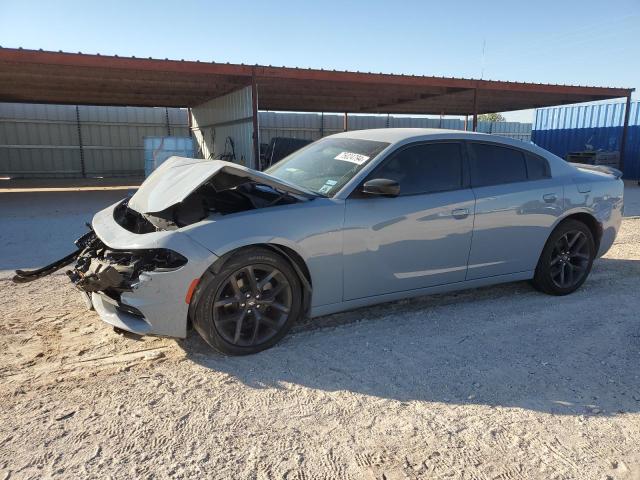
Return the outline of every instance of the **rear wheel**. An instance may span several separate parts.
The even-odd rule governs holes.
[[[546,293],[554,295],[564,295],[574,292],[584,283],[591,269],[596,252],[594,238],[589,228],[584,224],[575,220],[565,220],[551,234],[543,250],[536,268],[533,284],[538,289]]]
[[[194,325],[208,343],[220,352],[231,355],[239,355],[255,353],[270,347],[283,338],[300,315],[302,302],[302,291],[299,279],[287,260],[272,251],[260,247],[242,250],[230,257],[217,274],[210,272],[206,273],[199,288],[194,316]]]

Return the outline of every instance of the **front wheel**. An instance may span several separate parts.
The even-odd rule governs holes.
[[[208,271],[204,276],[197,295],[193,321],[197,330],[210,345],[220,352],[231,355],[240,355],[256,353],[273,345],[286,335],[291,326],[300,315],[302,307],[302,290],[299,279],[287,260],[265,248],[252,248],[240,251],[231,257],[217,274]]]
[[[539,290],[552,295],[565,295],[575,291],[584,283],[591,269],[596,253],[594,238],[589,228],[584,224],[575,220],[565,220],[551,234],[543,250],[536,268],[533,284]]]

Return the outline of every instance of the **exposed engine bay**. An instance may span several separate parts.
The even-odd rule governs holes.
[[[287,192],[282,192],[271,187],[250,181],[233,187],[229,189],[220,189],[220,185],[216,186],[212,180],[201,186],[181,202],[159,212],[149,213],[140,213],[129,207],[127,200],[123,201],[114,211],[114,218],[117,223],[129,231],[140,234],[163,230],[174,230],[203,220],[211,216],[227,215],[233,213],[281,205],[296,203],[305,199]]]
[[[140,234],[175,230],[209,218],[247,211],[302,202],[315,198],[313,194],[259,172],[226,162],[171,157],[150,175],[131,198],[125,199],[113,208],[113,218],[118,225],[129,232]],[[188,259],[175,251],[160,248],[122,250],[110,248],[101,241],[92,229],[76,241],[76,251],[42,268],[30,271],[17,270],[13,280],[17,283],[29,282],[48,275],[75,262],[75,266],[66,273],[77,288],[86,293],[101,292],[118,301],[121,293],[134,290],[143,272],[177,269],[186,264]]]

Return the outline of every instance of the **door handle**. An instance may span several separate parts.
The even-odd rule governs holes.
[[[557,195],[554,193],[543,194],[543,200],[547,203],[553,203],[557,201]]]
[[[469,216],[469,209],[465,208],[460,208],[462,209],[455,209],[451,212],[453,217],[456,219],[463,219]]]

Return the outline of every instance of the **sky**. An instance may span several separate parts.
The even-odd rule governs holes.
[[[567,0],[508,1],[376,1],[302,1],[208,1],[192,0],[170,1],[66,1],[0,0],[0,46],[161,58],[396,73],[549,83],[640,88],[640,0],[579,1]],[[513,121],[532,121],[532,110],[506,114],[507,119]]]

